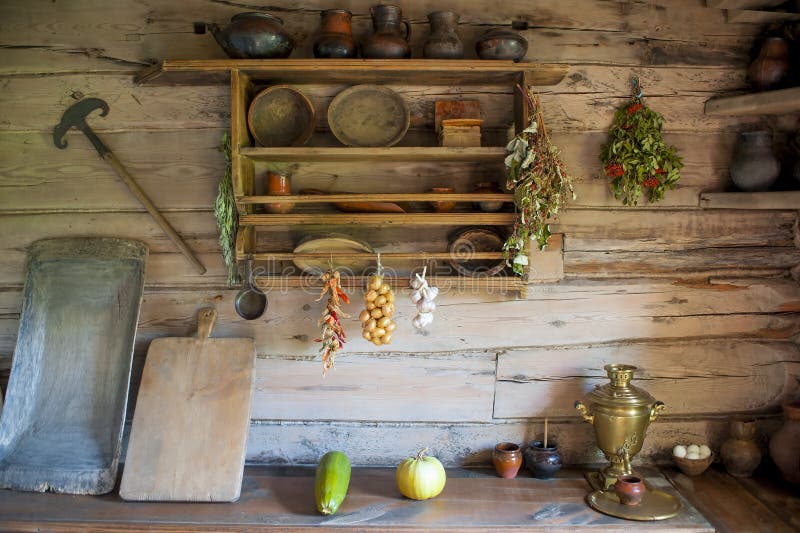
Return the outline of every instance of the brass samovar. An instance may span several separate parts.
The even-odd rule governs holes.
[[[629,384],[637,367],[628,365],[611,364],[604,367],[610,380],[609,384],[596,386],[586,397],[586,405],[580,401],[576,401],[575,406],[585,420],[594,426],[597,444],[611,464],[601,471],[587,476],[596,490],[607,491],[616,481],[617,477],[632,474],[630,460],[641,450],[647,428],[651,422],[655,421],[664,406],[663,402],[657,401],[649,393]]]

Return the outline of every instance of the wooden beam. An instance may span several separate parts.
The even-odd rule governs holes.
[[[716,98],[707,101],[705,107],[705,114],[713,116],[723,115],[730,116],[780,114],[800,111],[800,87],[733,96]]]
[[[321,214],[304,213],[300,214],[264,214],[244,215],[240,216],[240,226],[255,226],[260,227],[277,226],[281,227],[311,225],[327,225],[418,226],[474,225],[479,226],[503,226],[513,224],[516,217],[515,213],[351,213]]]
[[[767,192],[741,192],[719,193],[702,193],[700,199],[701,207],[705,209],[729,209],[752,210],[800,210],[800,191],[769,191]]]
[[[243,148],[239,151],[242,155],[255,160],[273,162],[341,161],[434,161],[472,162],[492,160],[502,160],[506,154],[505,147],[387,147],[368,148],[348,147],[320,148],[314,147],[292,147],[270,148],[254,147],[256,148]]]
[[[236,199],[237,203],[246,204],[297,203],[306,203],[310,204],[329,203],[376,202],[419,202],[442,201],[464,202],[493,201],[514,202],[513,195],[501,193],[456,193],[448,194],[426,193],[371,193],[359,194],[355,193],[349,194],[332,194],[276,196],[272,195],[256,196],[245,196]]]
[[[352,59],[324,59],[235,60],[223,59],[219,60],[164,60],[145,69],[136,76],[134,81],[138,84],[171,85],[191,85],[219,83],[227,79],[229,72],[237,69],[249,75],[255,80],[268,80],[272,83],[344,83],[348,84],[365,83],[403,83],[412,80],[417,84],[432,85],[459,84],[506,85],[515,83],[523,72],[531,84],[539,86],[549,86],[558,84],[568,72],[568,65],[504,61],[468,60],[419,60],[415,59],[387,60]]]
[[[726,15],[726,21],[729,23],[738,23],[761,24],[775,22],[779,22],[800,20],[800,13],[772,11],[740,10],[727,10]]]
[[[744,10],[768,8],[777,6],[786,2],[783,0],[706,0],[706,6],[710,8],[737,10]]]

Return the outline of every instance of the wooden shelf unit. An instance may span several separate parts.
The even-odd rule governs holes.
[[[760,115],[778,114],[800,112],[800,87],[789,88],[762,92],[715,98],[707,101],[705,105],[705,114],[712,116],[720,115],[731,116]]]
[[[729,209],[752,210],[800,210],[800,191],[769,191],[767,192],[740,192],[718,193],[701,193],[700,204],[703,209]]]
[[[234,194],[240,217],[240,227],[236,245],[236,258],[240,261],[249,257],[259,261],[290,261],[301,256],[292,253],[256,250],[258,228],[288,230],[295,227],[334,226],[333,230],[350,227],[511,226],[515,215],[509,212],[403,213],[315,213],[261,214],[255,212],[257,206],[277,203],[316,204],[359,202],[470,202],[491,201],[514,202],[511,194],[366,193],[323,195],[264,196],[256,194],[256,164],[320,162],[452,162],[501,164],[506,154],[504,146],[462,148],[429,146],[363,148],[351,147],[318,147],[312,146],[268,148],[254,146],[248,132],[247,113],[250,97],[257,86],[286,83],[319,85],[372,83],[381,84],[446,86],[461,85],[502,86],[513,92],[515,129],[519,131],[528,124],[528,112],[516,85],[549,86],[559,83],[567,73],[567,65],[474,60],[342,60],[286,59],[282,60],[164,60],[144,70],[134,80],[140,84],[168,85],[231,84],[231,157]],[[468,288],[480,287],[522,291],[524,283],[521,279],[499,276],[495,278],[456,277],[438,277],[436,283]],[[450,259],[448,251],[382,253],[383,258],[400,260],[431,259]],[[262,276],[255,279],[262,285],[308,286],[310,281],[306,276],[284,276],[277,279]],[[500,251],[471,255],[476,259],[494,260],[503,258]],[[356,258],[366,254],[342,254],[341,258]],[[362,279],[356,277],[343,283],[362,283]]]

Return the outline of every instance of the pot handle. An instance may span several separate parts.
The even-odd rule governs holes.
[[[587,423],[593,424],[594,419],[594,415],[589,415],[586,406],[580,401],[576,401],[574,405],[575,407],[580,413],[584,421],[589,422]]]
[[[411,32],[411,28],[410,23],[408,19],[402,19],[401,21],[402,23],[405,27],[406,31],[405,40],[410,43]]]
[[[649,423],[656,421],[661,411],[665,408],[665,404],[660,401],[656,401],[652,408],[651,407],[650,414]]]

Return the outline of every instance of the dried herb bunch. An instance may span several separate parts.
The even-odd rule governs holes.
[[[530,124],[508,143],[505,164],[507,168],[507,188],[513,191],[518,216],[512,233],[505,242],[503,249],[506,261],[517,275],[522,275],[528,262],[526,246],[529,240],[535,240],[540,250],[544,248],[551,233],[548,221],[554,218],[569,199],[575,198],[571,179],[562,160],[560,151],[551,141],[544,124],[539,98],[530,88],[518,86],[530,111]]]
[[[318,323],[322,330],[322,337],[314,341],[323,343],[320,349],[322,354],[323,368],[323,376],[334,366],[335,355],[343,346],[346,338],[341,321],[341,317],[348,318],[350,317],[341,310],[341,303],[349,303],[349,299],[340,286],[340,273],[332,269],[323,274],[321,278],[324,282],[324,286],[317,301],[320,301],[328,293],[328,298],[325,309]]]
[[[612,179],[611,188],[616,198],[628,206],[637,205],[643,192],[647,191],[648,201],[652,203],[662,200],[666,190],[675,188],[680,176],[680,170],[683,165],[675,147],[665,145],[661,132],[663,121],[662,116],[645,105],[638,79],[633,78],[633,96],[627,104],[616,111],[614,123],[609,131],[609,141],[601,150],[600,158],[604,165],[604,174]]]
[[[230,138],[227,132],[223,134],[219,149],[224,153],[226,163],[225,173],[219,184],[214,207],[219,233],[219,241],[225,263],[227,267],[227,281],[229,286],[237,285],[240,281],[235,256],[235,249],[236,235],[238,228],[238,212],[235,205],[232,183],[231,151]]]

